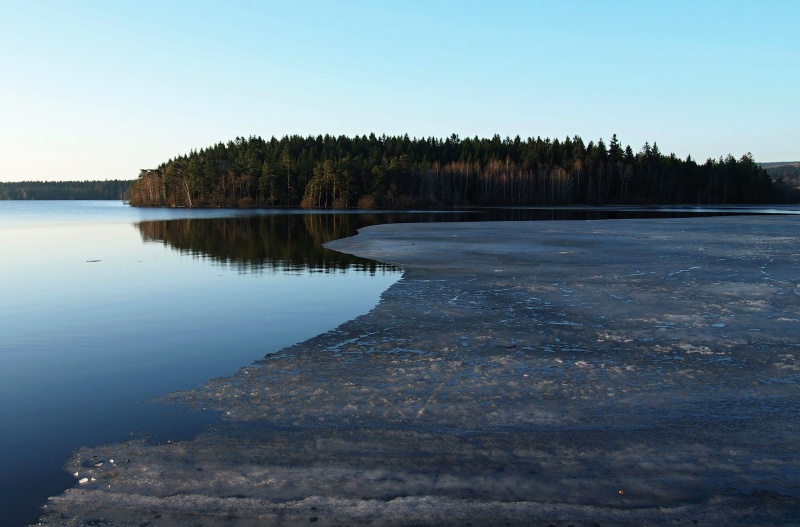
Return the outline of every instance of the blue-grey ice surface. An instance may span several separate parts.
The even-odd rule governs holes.
[[[329,243],[331,248],[403,266],[405,275],[370,313],[196,390],[169,395],[166,400],[223,410],[224,420],[191,441],[150,445],[138,441],[78,451],[67,467],[76,476],[76,488],[50,501],[43,521],[49,525],[81,525],[92,519],[116,525],[430,525],[799,525],[800,519],[800,223],[793,217],[729,217],[624,221],[388,225],[366,228],[356,237]]]

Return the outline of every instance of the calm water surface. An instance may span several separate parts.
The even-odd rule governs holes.
[[[278,214],[250,216],[236,211],[182,211],[133,209],[116,202],[0,202],[0,423],[0,454],[0,524],[12,526],[36,522],[41,504],[75,482],[62,468],[75,447],[119,441],[143,434],[154,440],[189,438],[217,417],[215,413],[190,412],[145,401],[171,391],[196,387],[211,378],[227,375],[270,353],[328,330],[371,309],[385,290],[400,277],[399,271],[322,249],[321,244],[334,235],[349,235],[355,226],[335,215]]]

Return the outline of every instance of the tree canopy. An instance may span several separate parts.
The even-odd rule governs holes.
[[[240,137],[171,159],[154,169],[143,170],[130,187],[130,204],[137,206],[222,207],[383,208],[405,209],[474,205],[524,206],[529,205],[611,204],[731,204],[772,202],[777,200],[769,175],[747,153],[737,160],[732,155],[700,164],[689,157],[684,160],[661,153],[656,143],[647,143],[637,152],[622,144],[614,134],[607,145],[602,139],[587,144],[578,136],[563,139],[506,137],[462,138],[455,134],[446,138],[368,135],[356,136],[286,136],[282,138]]]

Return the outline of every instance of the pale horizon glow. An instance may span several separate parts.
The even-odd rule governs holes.
[[[614,135],[637,152],[645,142],[657,142],[662,153],[699,160],[751,153],[757,162],[800,161],[796,130],[800,115],[796,92],[800,83],[800,1],[613,2],[310,2],[305,3],[174,1],[75,2],[7,0],[0,10],[0,181],[135,179],[140,168],[152,168],[173,157],[241,136],[326,135],[402,135],[445,138],[455,133],[463,137],[582,137],[586,143]]]

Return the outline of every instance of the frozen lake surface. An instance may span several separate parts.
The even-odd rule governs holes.
[[[384,225],[363,229],[358,236],[327,244],[334,249],[404,267],[404,277],[385,292],[379,305],[367,314],[197,389],[171,394],[162,400],[222,411],[223,419],[191,440],[156,444],[134,441],[80,449],[67,466],[75,475],[75,489],[50,500],[44,520],[49,525],[81,525],[89,520],[117,525],[398,525],[416,524],[649,525],[797,525],[800,521],[800,281],[800,225],[795,217],[759,217],[404,225]]]

